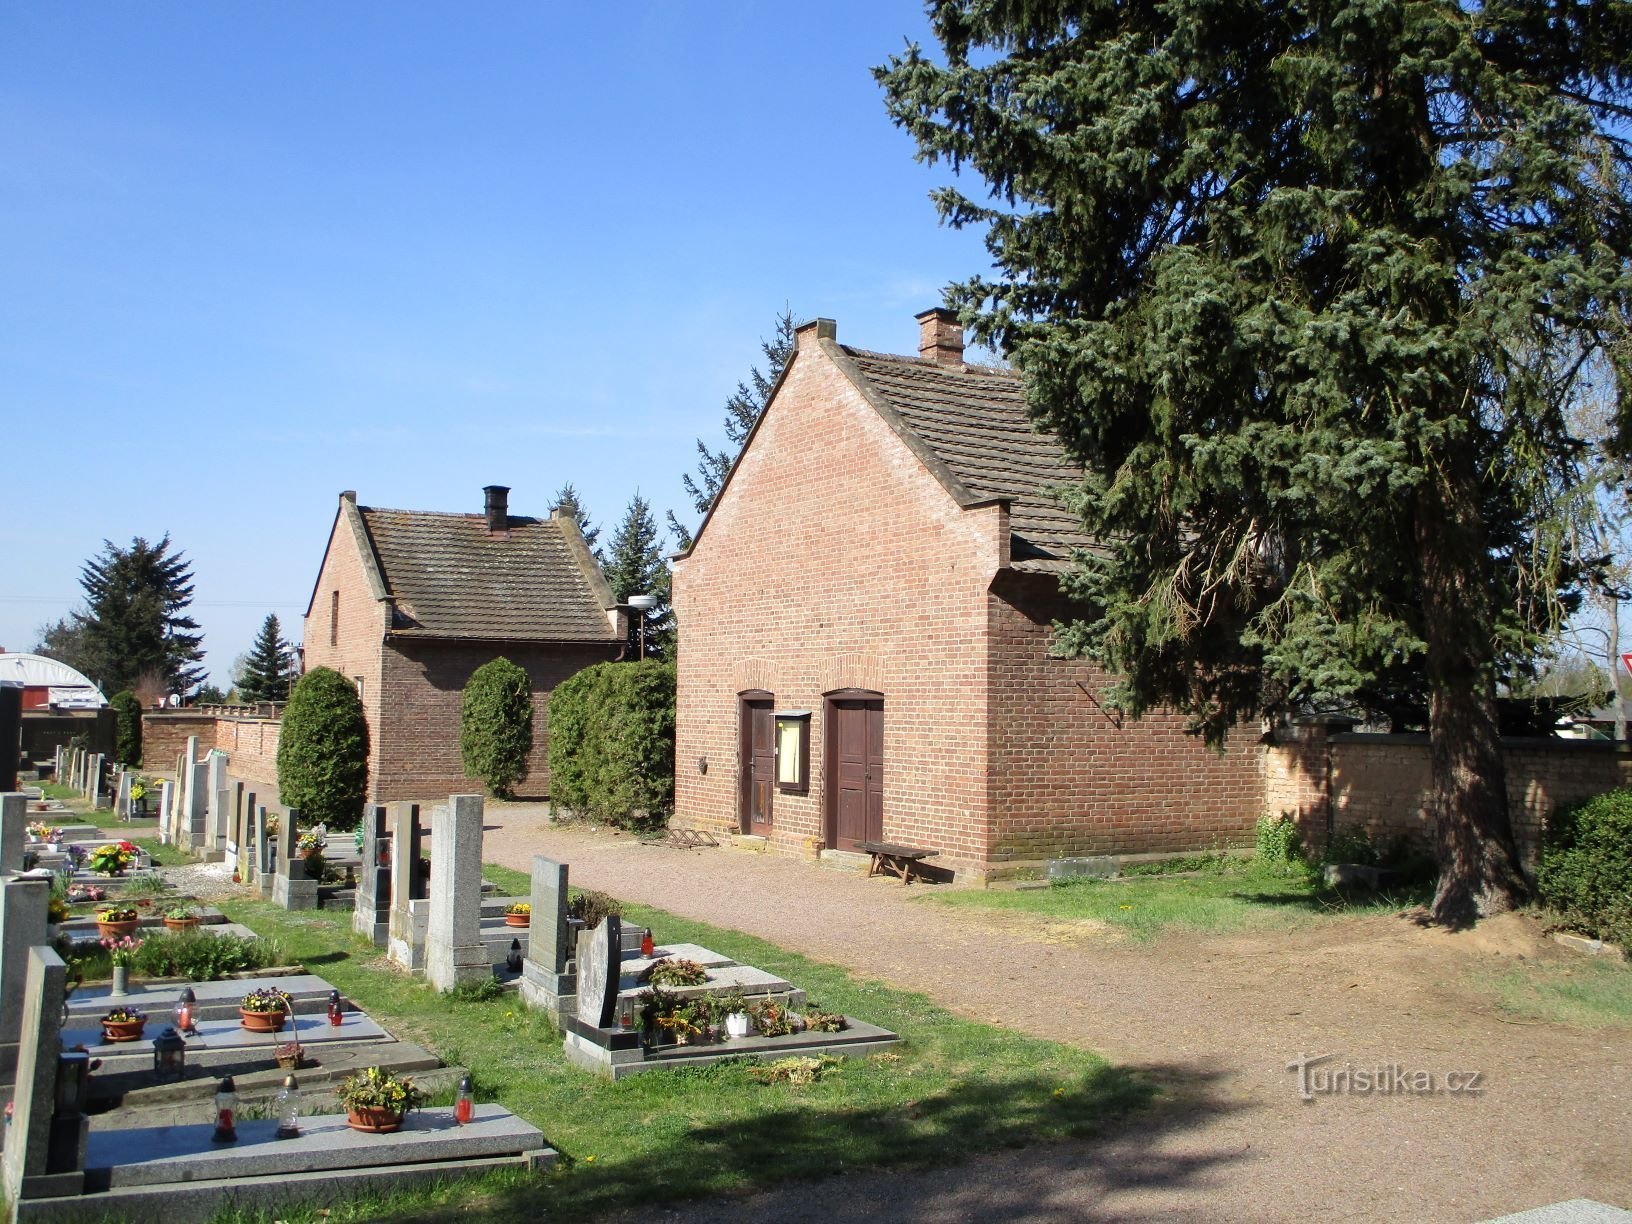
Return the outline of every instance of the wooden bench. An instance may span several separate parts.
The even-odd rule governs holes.
[[[897,875],[903,880],[904,885],[910,885],[914,874],[922,878],[922,860],[937,856],[939,851],[876,841],[859,842],[859,850],[872,856],[867,874],[869,878],[880,872],[885,872]]]

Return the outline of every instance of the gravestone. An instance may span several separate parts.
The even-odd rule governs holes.
[[[198,743],[197,736],[189,736],[179,757],[176,777],[181,790],[177,815],[177,843],[189,849],[189,818],[194,805],[193,782],[193,767],[196,762]]]
[[[225,862],[228,869],[238,874],[242,859],[245,788],[243,783],[234,781],[228,789],[225,809],[227,817],[226,832],[224,838]]]
[[[0,795],[0,876],[22,871],[23,852],[27,837],[27,796],[19,791]]]
[[[446,809],[439,809],[432,827],[432,872],[430,888],[431,903],[426,936],[426,977],[432,986],[443,991],[460,984],[492,977],[493,966],[481,933],[483,799],[481,795],[452,795]]]
[[[87,778],[86,794],[93,810],[98,810],[104,806],[105,795],[104,788],[104,776],[105,761],[103,755],[99,753],[92,756]]]
[[[0,878],[0,1097],[5,1097],[3,1087],[13,1082],[22,1022],[24,994],[29,948],[47,943],[47,930],[50,883],[41,879]]]
[[[383,805],[370,805],[364,811],[364,837],[354,905],[353,928],[356,933],[369,937],[376,946],[386,946],[389,937],[391,886],[391,838],[387,808]]]
[[[176,788],[172,781],[164,780],[159,783],[159,839],[162,844],[171,844],[174,839],[174,816],[173,812]]]
[[[387,948],[388,958],[402,968],[416,973],[423,971],[428,913],[426,882],[419,869],[422,852],[422,833],[419,804],[398,803],[391,813],[392,855],[390,869],[390,893],[391,905]]]
[[[530,905],[531,915],[519,994],[526,1005],[548,1011],[560,1023],[563,1010],[576,993],[576,976],[566,971],[573,951],[568,920],[568,866],[542,855],[535,855],[532,860]]]
[[[256,819],[256,883],[262,898],[270,898],[277,871],[277,857],[278,835],[270,831],[270,817],[267,807],[263,805],[258,808]],[[280,830],[283,824],[279,821]]]
[[[614,1024],[620,984],[622,951],[621,918],[610,914],[596,929],[579,933],[576,954],[578,972],[577,977],[576,1016],[581,1023],[596,1028],[609,1028]]]
[[[52,949],[37,946],[29,949],[23,1000],[22,1031],[28,1037],[19,1045],[12,1117],[3,1154],[4,1186],[8,1200],[15,1205],[23,1198],[62,1197],[82,1192],[87,1121],[81,1116],[63,1119],[53,1117],[57,1102],[57,1073],[62,1055],[60,1037],[67,973],[65,964]],[[76,1150],[53,1152],[53,1130],[62,1131],[64,1123],[73,1129]]]
[[[207,802],[207,810],[204,834],[204,844],[207,850],[224,852],[225,833],[227,824],[228,796],[227,768],[229,759],[227,754],[218,750],[212,750],[206,757],[207,776],[205,791]]]
[[[208,818],[207,790],[209,767],[207,762],[196,762],[188,767],[188,807],[184,817],[182,847],[196,855],[205,849],[205,834]]]
[[[320,881],[307,878],[306,862],[298,853],[297,825],[300,814],[297,809],[286,809],[280,822],[278,875],[273,882],[271,900],[289,911],[318,908],[318,890]]]
[[[120,769],[118,775],[115,810],[120,818],[128,820],[132,814],[132,801],[131,794],[133,775],[129,770]]]
[[[258,842],[256,811],[257,794],[246,790],[243,796],[242,812],[239,824],[238,843],[238,867],[241,883],[253,884],[257,877],[259,861],[256,854]]]

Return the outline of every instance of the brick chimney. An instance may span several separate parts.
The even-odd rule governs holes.
[[[508,486],[490,485],[484,486],[485,502],[485,512],[488,529],[492,534],[508,530],[508,516],[507,495],[510,490]]]
[[[945,308],[932,308],[915,316],[920,326],[919,355],[921,359],[929,359],[942,366],[959,367],[963,366],[964,331],[954,312]]]

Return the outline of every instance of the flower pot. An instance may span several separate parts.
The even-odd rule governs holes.
[[[142,1039],[145,1020],[125,1022],[104,1021],[101,1022],[105,1041],[111,1043],[135,1042]]]
[[[98,920],[97,925],[100,938],[116,940],[132,935],[138,928],[140,920],[132,919],[118,922],[106,922]]]
[[[272,1033],[281,1031],[285,1024],[286,1012],[252,1012],[240,1008],[241,1025],[247,1032]]]
[[[748,1035],[751,1024],[750,1018],[747,1013],[739,1012],[727,1014],[726,1021],[726,1030],[729,1038],[734,1039],[744,1038]]]
[[[509,927],[526,927],[530,926],[530,914],[504,914],[505,924]]]
[[[170,930],[177,931],[191,930],[199,926],[201,920],[197,918],[184,918],[178,919],[167,917],[163,919],[164,927]]]
[[[350,1128],[369,1133],[390,1133],[401,1129],[404,1114],[381,1107],[360,1107],[348,1109],[347,1123]]]

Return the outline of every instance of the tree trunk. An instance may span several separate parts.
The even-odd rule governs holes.
[[[1430,690],[1431,809],[1441,876],[1431,909],[1434,921],[1455,926],[1510,909],[1527,895],[1509,818],[1494,687],[1494,617],[1489,586],[1482,572],[1487,550],[1472,456],[1461,451],[1442,457],[1437,484],[1418,493],[1416,539],[1423,586],[1423,612]]]

